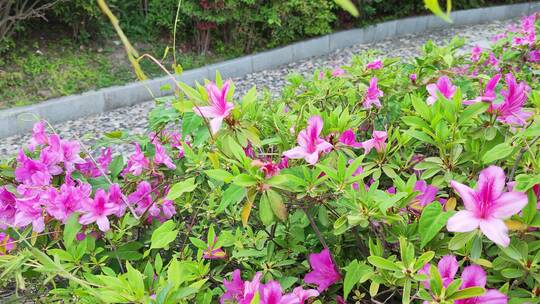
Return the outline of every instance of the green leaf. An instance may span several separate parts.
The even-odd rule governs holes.
[[[195,178],[193,177],[186,180],[177,183],[172,186],[167,195],[166,199],[169,200],[174,200],[182,196],[182,194],[186,193],[191,192],[196,189]]]
[[[234,176],[230,173],[224,170],[220,169],[213,169],[209,170],[205,170],[204,172],[211,178],[228,183],[232,180]]]
[[[480,296],[484,294],[485,293],[485,289],[481,287],[470,287],[458,291],[447,298],[450,300],[456,300],[463,299]]]
[[[434,14],[445,21],[449,23],[453,23],[450,17],[451,5],[451,0],[447,0],[447,9],[446,13],[444,12],[443,11],[439,5],[439,4],[438,0],[424,0],[425,7],[431,11]]]
[[[488,164],[497,160],[502,159],[507,157],[512,153],[513,149],[508,143],[504,142],[495,146],[485,153],[482,158],[482,162],[485,164]]]
[[[474,231],[472,232],[462,233],[458,233],[450,240],[448,244],[448,248],[453,251],[459,250],[463,247],[474,237],[476,233]]]
[[[471,119],[484,112],[488,109],[489,105],[488,103],[480,102],[473,104],[466,107],[462,112],[459,118],[458,123],[460,125],[462,125],[466,123]]]
[[[144,296],[145,290],[143,276],[137,269],[133,268],[129,262],[126,262],[127,274],[126,272],[127,278],[127,282],[128,282],[131,289],[135,294],[137,298],[138,299],[142,299]]]
[[[358,283],[363,283],[362,279],[368,273],[372,271],[372,268],[367,265],[363,263],[360,263],[356,260],[354,260],[345,268],[346,272],[343,285],[344,293],[343,297],[346,301],[348,295],[354,286]]]
[[[69,249],[73,243],[75,239],[77,234],[80,230],[82,225],[78,223],[79,216],[77,213],[73,213],[68,219],[64,227],[63,238],[66,249]]]
[[[370,256],[367,258],[370,263],[376,267],[387,270],[394,271],[401,271],[401,268],[393,262],[384,258],[377,256]]]
[[[224,211],[231,204],[240,202],[246,195],[246,189],[242,187],[232,184],[223,192],[223,193],[220,204],[219,205],[216,211],[217,215],[218,214]]]
[[[501,273],[504,277],[509,279],[513,279],[517,278],[522,277],[526,274],[525,273],[523,269],[510,268],[506,268],[501,271]]]
[[[356,7],[352,2],[351,0],[334,0],[336,4],[340,6],[340,7],[348,12],[355,17],[359,17],[359,13]]]
[[[148,255],[151,249],[156,249],[163,248],[169,245],[173,241],[175,240],[178,234],[178,230],[175,230],[176,224],[171,220],[169,220],[159,226],[152,234],[151,239],[151,245],[149,250],[145,252],[144,256]]]
[[[274,219],[272,208],[271,206],[267,195],[261,195],[261,197],[259,203],[259,215],[262,222],[265,226],[268,226],[273,223]]]
[[[115,177],[119,175],[122,170],[124,166],[124,162],[123,157],[122,155],[118,155],[110,163],[108,168],[112,177]]]
[[[281,195],[275,191],[274,191],[270,189],[265,192],[268,197],[269,202],[273,212],[281,221],[285,221],[287,219],[288,215],[287,209],[283,202]]]
[[[234,177],[233,181],[234,183],[235,184],[242,187],[248,187],[256,185],[257,181],[255,178],[249,175],[243,173]]]
[[[443,212],[442,205],[438,202],[433,202],[424,208],[421,215],[419,223],[419,233],[421,241],[420,247],[423,248],[427,243],[433,239],[446,224],[448,218],[452,216],[452,212]]]

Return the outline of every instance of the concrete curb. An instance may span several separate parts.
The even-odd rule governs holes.
[[[296,61],[322,55],[357,44],[368,43],[407,34],[419,33],[447,25],[437,17],[430,15],[389,21],[362,28],[337,32],[332,34],[299,42],[283,47],[218,63],[195,69],[186,71],[177,79],[191,85],[213,77],[218,69],[224,78],[241,77],[247,74],[273,68]],[[57,123],[140,103],[171,94],[171,90],[161,90],[166,83],[173,87],[173,82],[168,76],[155,79],[102,89],[81,94],[53,99],[39,104],[5,110],[0,111],[0,138],[25,132],[31,129],[34,121],[23,118],[33,115],[46,119],[52,123]],[[525,3],[457,11],[451,13],[455,25],[467,25],[480,23],[498,19],[508,19],[540,11],[540,1]]]

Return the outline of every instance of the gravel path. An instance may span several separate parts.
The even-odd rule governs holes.
[[[313,58],[292,63],[279,68],[250,74],[240,78],[232,78],[236,86],[236,93],[241,95],[255,84],[259,90],[266,86],[272,93],[277,93],[286,83],[285,77],[292,72],[297,72],[305,74],[311,74],[315,68],[332,68],[348,64],[352,56],[370,49],[381,51],[382,55],[392,57],[410,58],[419,52],[420,47],[427,41],[431,39],[438,44],[443,44],[449,41],[455,35],[465,38],[467,42],[466,48],[470,48],[477,43],[485,44],[492,36],[505,30],[509,24],[517,20],[498,21],[470,26],[450,27],[433,31],[409,35],[368,44],[361,44],[333,52],[327,55]],[[127,131],[131,134],[143,133],[147,126],[147,114],[154,107],[154,102],[150,101],[130,107],[122,108],[113,111],[66,122],[55,125],[55,128],[62,138],[75,139],[76,135],[85,138],[84,140],[91,142],[93,136],[116,130],[122,130]],[[0,158],[5,158],[16,153],[22,143],[27,143],[30,138],[30,134],[7,137],[0,141]]]

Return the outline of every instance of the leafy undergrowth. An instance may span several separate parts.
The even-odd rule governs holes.
[[[27,297],[37,302],[110,303],[229,303],[253,304],[344,303],[540,303],[540,97],[538,75],[540,57],[537,16],[530,16],[494,39],[490,50],[475,47],[470,54],[457,54],[464,41],[456,37],[446,47],[425,43],[422,54],[409,64],[367,53],[353,59],[352,65],[314,72],[312,76],[291,75],[279,98],[252,88],[240,100],[233,99],[235,84],[216,75],[215,81],[192,87],[180,82],[174,104],[160,103],[149,115],[149,134],[127,135],[120,132],[105,134],[91,152],[77,140],[61,139],[45,121],[36,122],[31,140],[13,159],[2,163],[0,197],[0,283],[17,291],[11,298]],[[114,155],[115,144],[134,144],[134,152],[127,155]]]

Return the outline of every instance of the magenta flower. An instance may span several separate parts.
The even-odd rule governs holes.
[[[528,60],[535,63],[540,61],[540,50],[535,50],[530,52],[529,51],[529,55]]]
[[[377,59],[371,62],[366,65],[366,69],[376,70],[381,69],[382,69],[383,65],[382,61],[379,59]]]
[[[333,70],[331,74],[333,77],[337,77],[345,74],[345,71],[342,69],[338,67]]]
[[[45,228],[43,213],[42,202],[40,201],[39,194],[34,194],[36,195],[29,196],[16,200],[16,212],[13,224],[16,227],[25,227],[30,224],[32,224],[34,232],[38,233],[42,232]]]
[[[455,256],[451,255],[446,255],[439,260],[437,268],[442,279],[443,285],[446,288],[453,281],[456,274],[459,268],[459,265]],[[430,265],[428,262],[422,269],[418,271],[418,273],[427,275],[429,277],[424,281],[422,283],[426,289],[430,289],[429,279],[430,281]]]
[[[460,289],[463,289],[471,287],[480,287],[485,288],[487,280],[487,277],[485,272],[480,266],[476,265],[472,265],[464,268],[461,275],[462,283]],[[495,289],[488,289],[482,296],[458,300],[455,301],[455,304],[476,304],[480,303],[499,304],[506,304],[508,300],[507,296],[503,294],[499,291]]]
[[[432,185],[428,185],[425,181],[421,180],[416,182],[413,190],[416,191],[420,192],[420,194],[416,196],[415,200],[417,201],[419,206],[423,207],[429,204],[434,201],[438,190],[438,188]]]
[[[63,162],[67,173],[70,174],[75,169],[75,165],[84,163],[84,160],[80,156],[80,147],[79,143],[75,141],[62,140],[58,135],[54,134],[49,136],[49,146],[43,150],[53,155],[50,158]]]
[[[149,161],[142,152],[141,148],[139,144],[140,143],[135,143],[135,152],[129,157],[126,168],[124,169],[124,173],[128,172],[136,176],[138,176],[144,171],[142,170],[147,170],[149,167]]]
[[[308,126],[298,134],[297,140],[298,146],[284,152],[283,155],[291,159],[297,159],[304,158],[306,162],[313,165],[317,162],[321,153],[331,150],[333,146],[322,138],[319,136],[323,128],[323,122],[320,116],[312,116],[308,122]]]
[[[223,280],[223,284],[226,291],[220,298],[220,303],[223,304],[228,301],[232,302],[234,301],[238,302],[242,299],[244,291],[244,282],[241,278],[241,270],[237,269],[233,271],[232,279],[231,281]]]
[[[98,189],[94,196],[94,200],[92,200],[83,204],[83,213],[78,222],[84,225],[88,225],[95,222],[98,226],[101,231],[105,232],[110,229],[110,225],[109,220],[107,216],[117,213],[117,205],[110,202],[107,193],[102,189]]]
[[[313,289],[308,289],[306,290],[301,287],[296,287],[292,292],[292,293],[287,294],[281,299],[285,303],[296,304],[296,303],[300,304],[304,304],[308,299],[319,296],[319,292],[317,290]]]
[[[157,143],[154,143],[155,147],[155,151],[154,162],[157,164],[163,164],[167,167],[172,170],[176,169],[176,165],[172,162],[172,160],[168,155],[166,152],[165,148],[160,144],[156,142]]]
[[[516,80],[512,74],[508,73],[505,77],[507,88],[507,90],[501,90],[501,95],[503,95],[505,99],[502,103],[491,105],[489,111],[497,115],[497,120],[510,125],[525,125],[526,120],[534,113],[523,111],[523,106],[527,100],[527,94],[530,89],[526,83],[524,82],[517,84]]]
[[[38,121],[40,122],[35,123],[32,130],[32,138],[30,139],[30,143],[29,147],[30,151],[34,151],[35,147],[39,145],[44,145],[48,143],[48,136],[46,133],[45,127],[45,123],[42,121]]]
[[[319,253],[313,253],[309,255],[309,261],[312,271],[305,275],[304,281],[309,284],[313,284],[318,286],[317,290],[321,292],[327,289],[327,288],[341,279],[341,277],[334,264],[331,258],[330,253],[328,249],[324,249]]]
[[[16,199],[15,195],[7,190],[6,187],[1,187],[0,190],[0,229],[5,229],[9,226],[13,225],[15,215],[16,211]]]
[[[463,104],[468,105],[483,101],[491,102],[495,100],[496,99],[496,95],[495,90],[502,76],[501,74],[496,74],[490,79],[486,85],[486,86],[482,95],[472,100],[469,100],[463,101]]]
[[[492,51],[489,55],[489,56],[485,63],[486,65],[490,65],[495,68],[498,68],[499,61],[498,60],[495,56],[493,52]]]
[[[468,232],[478,228],[491,240],[495,243],[505,247],[511,242],[508,236],[508,230],[503,220],[519,212],[527,203],[527,195],[520,192],[504,192],[505,182],[505,172],[499,167],[495,166],[491,166],[481,171],[475,190],[456,181],[452,181],[451,185],[463,200],[465,210],[459,211],[448,220],[447,225],[448,231],[455,232]]]
[[[146,211],[153,202],[151,194],[152,194],[152,189],[150,183],[146,182],[147,181],[143,181],[138,184],[135,192],[131,193],[128,197],[128,202],[131,204],[136,204],[135,213],[140,216]]]
[[[362,143],[356,141],[356,136],[353,130],[352,129],[348,129],[342,133],[338,140],[343,145],[351,147],[358,148],[362,147]]]
[[[440,93],[443,97],[447,99],[451,99],[454,95],[456,91],[457,87],[453,85],[450,79],[446,76],[441,76],[435,84],[427,84],[426,89],[430,95],[427,99],[427,104],[431,105],[435,103],[436,100],[438,100],[438,93]]]
[[[126,202],[127,201],[118,184],[114,183],[109,188],[109,202],[110,202],[116,205],[117,209],[116,213],[114,214],[118,217],[122,217],[125,213],[127,207]]]
[[[479,45],[475,45],[471,51],[471,61],[476,62],[478,62],[482,53],[482,49]]]
[[[234,107],[234,104],[226,101],[226,98],[228,93],[230,82],[226,81],[220,90],[212,81],[206,86],[206,90],[208,94],[209,100],[209,106],[204,106],[194,107],[193,110],[195,114],[203,117],[206,119],[210,119],[210,128],[213,135],[218,132],[221,126],[222,122],[230,113]]]
[[[409,78],[412,83],[416,83],[417,79],[417,74],[413,73],[409,75]]]
[[[386,148],[387,132],[383,131],[378,131],[374,130],[372,133],[372,139],[362,142],[362,146],[365,150],[365,154],[368,154],[371,150],[371,149],[375,148],[378,153],[381,153]]]
[[[363,102],[363,108],[365,109],[369,109],[373,105],[377,108],[381,108],[382,106],[380,102],[379,98],[384,96],[384,94],[378,87],[378,78],[374,77],[370,79],[370,84],[366,91]]]
[[[49,189],[49,197],[48,204],[46,204],[46,212],[50,215],[64,224],[72,213],[83,211],[82,206],[91,203],[90,195],[91,191],[91,186],[87,184],[83,184],[77,187],[70,183],[63,183],[59,191],[53,188]]]
[[[206,259],[222,259],[226,258],[226,253],[220,248],[222,247],[216,248],[214,247],[218,240],[217,237],[214,237],[213,245],[208,247],[208,248],[203,251],[203,258]]]
[[[25,184],[31,186],[46,186],[50,184],[52,176],[48,169],[47,165],[40,161],[37,161],[29,158],[25,155],[23,150],[21,149],[18,154],[17,159],[18,165],[14,172],[15,178],[17,181]]]

